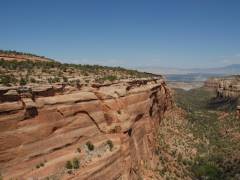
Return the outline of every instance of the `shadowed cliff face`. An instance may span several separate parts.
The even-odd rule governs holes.
[[[59,87],[51,87],[53,93],[48,93],[49,87],[46,88],[46,94],[43,88],[20,89],[16,87],[1,89],[0,120],[0,171],[3,177],[8,178],[26,179],[31,178],[42,179],[46,178],[67,179],[138,179],[145,176],[140,169],[144,168],[153,169],[157,166],[158,157],[155,154],[155,136],[160,122],[164,115],[164,112],[172,105],[170,94],[163,80],[159,79],[150,80],[144,79],[131,81],[124,81],[115,84],[101,85],[89,87],[89,86],[79,88]],[[70,170],[66,168],[67,161],[71,161],[76,158],[80,166]],[[94,148],[89,148],[89,144],[93,144]]]

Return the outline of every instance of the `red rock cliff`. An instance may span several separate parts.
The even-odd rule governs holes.
[[[3,177],[7,179],[13,178],[20,179],[49,179],[53,178],[58,179],[138,179],[145,176],[140,169],[144,168],[153,169],[157,166],[158,158],[155,154],[155,133],[163,116],[167,108],[171,106],[171,100],[170,93],[163,80],[159,79],[148,80],[144,79],[140,80],[125,81],[115,84],[101,86],[85,87],[78,88],[58,87],[46,88],[46,93],[41,89],[27,88],[23,89],[15,88],[2,88],[0,91],[1,98],[0,111],[0,171]],[[72,161],[74,158],[79,160],[80,168],[69,172],[65,167],[67,161]],[[90,142],[95,146],[92,151],[86,146],[86,142]],[[52,93],[48,93],[50,88]]]

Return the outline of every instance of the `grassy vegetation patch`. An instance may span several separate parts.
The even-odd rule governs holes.
[[[194,145],[197,149],[197,156],[194,160],[190,168],[193,178],[198,179],[237,179],[240,173],[240,134],[240,122],[235,117],[234,106],[235,108],[235,100],[231,99],[219,100],[216,103],[216,96],[214,92],[206,90],[202,88],[186,91],[177,89],[175,92],[175,99],[177,106],[183,109],[187,112],[187,116],[188,128],[196,138],[200,139],[200,141]]]
[[[36,78],[37,79],[46,83],[69,82],[68,77],[72,79],[76,78],[85,77],[89,77],[94,78],[96,82],[102,83],[106,81],[112,82],[116,80],[122,79],[133,78],[144,78],[157,76],[150,73],[140,72],[135,70],[131,70],[120,67],[114,67],[95,65],[78,64],[74,64],[62,63],[54,61],[32,61],[28,60],[24,61],[19,61],[15,60],[7,61],[3,59],[0,59],[0,84],[11,86],[9,85],[15,85],[17,84],[24,85],[30,82],[35,83],[37,82]]]

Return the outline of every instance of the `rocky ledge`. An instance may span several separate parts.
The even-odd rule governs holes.
[[[165,112],[172,104],[170,92],[163,80],[159,79],[148,79],[128,80],[113,84],[93,84],[89,86],[70,87],[67,85],[60,85],[40,87],[6,87],[0,89],[0,171],[3,177],[7,179],[117,179],[138,179],[141,177],[146,179],[141,169],[146,168],[154,170],[157,165],[158,158],[155,152],[155,134],[161,120]]]

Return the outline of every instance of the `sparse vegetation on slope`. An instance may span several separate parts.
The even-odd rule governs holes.
[[[35,54],[22,52],[17,51],[13,50],[0,50],[0,54],[15,55],[22,55],[31,56],[45,58],[44,56],[40,56]]]
[[[185,110],[187,112],[187,116],[188,127],[191,131],[195,139],[201,140],[195,144],[197,151],[196,157],[192,163],[189,167],[189,172],[192,173],[193,178],[202,179],[239,179],[240,171],[240,122],[235,117],[235,113],[228,110],[230,109],[225,107],[223,112],[221,105],[225,106],[225,104],[218,103],[218,107],[214,106],[210,106],[215,95],[214,92],[208,91],[201,88],[188,91],[177,90],[175,98],[178,106]]]
[[[111,152],[114,146],[112,141],[110,139],[109,141],[108,139],[107,144],[109,147],[109,148]]]
[[[79,160],[76,158],[74,158],[72,162],[72,165],[74,169],[79,169],[80,165]]]
[[[72,162],[71,161],[67,161],[65,165],[66,169],[72,169],[73,167]]]
[[[141,72],[134,70],[130,70],[119,67],[111,67],[95,65],[91,65],[71,64],[61,63],[54,61],[16,61],[18,60],[6,61],[0,58],[0,83],[3,85],[9,85],[7,86],[16,85],[24,85],[28,83],[49,83],[49,84],[61,82],[83,82],[87,83],[90,82],[103,83],[107,81],[112,82],[116,80],[131,78],[140,78],[157,76],[152,74]]]
[[[188,125],[186,119],[184,119],[186,115],[184,111],[179,108],[175,107],[166,113],[165,118],[161,121],[160,128],[158,134],[158,146],[156,150],[156,154],[160,157],[159,158],[158,172],[161,178],[159,179],[192,179],[192,174],[190,170],[192,164],[196,155],[196,149],[193,145],[198,142],[197,138],[195,139],[192,134],[190,130],[188,129]]]
[[[88,141],[86,144],[87,147],[89,151],[93,151],[94,149],[94,144],[93,146],[92,142]]]

